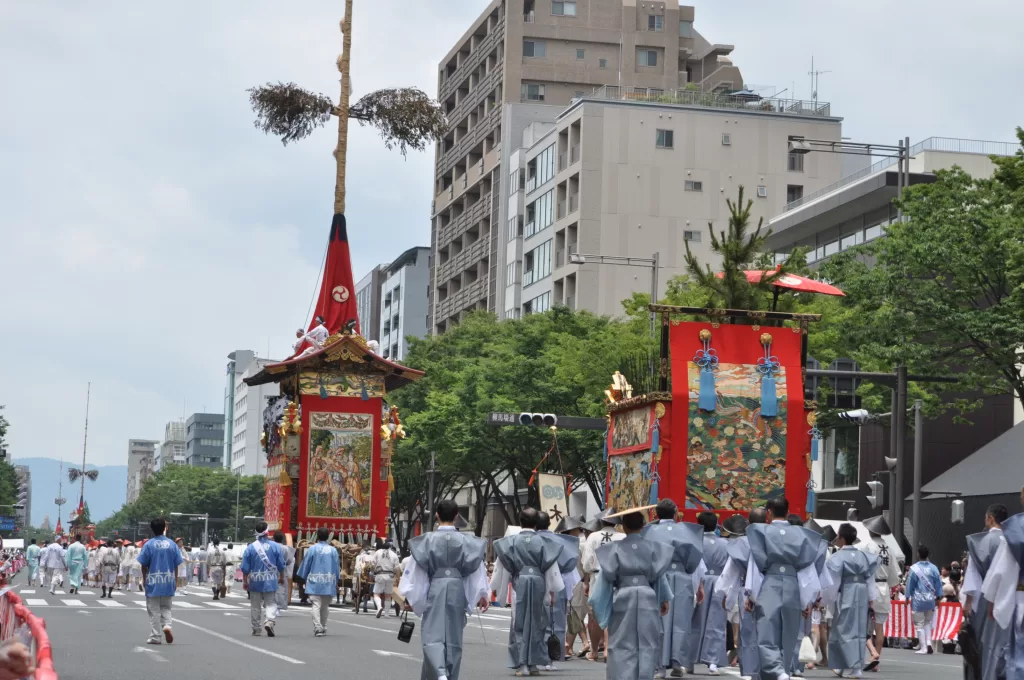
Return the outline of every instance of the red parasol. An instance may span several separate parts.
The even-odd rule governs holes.
[[[827,283],[787,272],[770,283],[775,287],[810,293],[838,296],[845,296],[844,292],[838,288]],[[777,270],[745,270],[744,273],[748,281],[753,284],[759,283],[766,276],[776,274]],[[724,277],[724,272],[719,272],[715,275],[719,278]]]

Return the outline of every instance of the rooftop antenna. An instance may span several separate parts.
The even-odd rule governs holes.
[[[820,75],[833,72],[829,70],[819,71],[821,70],[815,70],[814,57],[812,54],[811,66],[811,70],[808,74],[811,78],[811,96],[815,109],[817,108],[818,98],[818,84]]]

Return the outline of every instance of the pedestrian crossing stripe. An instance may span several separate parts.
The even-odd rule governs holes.
[[[183,602],[176,602],[172,605],[173,607],[190,608],[202,608],[202,606],[197,604],[181,601]],[[146,603],[141,603],[144,605]]]
[[[80,600],[76,599],[62,599],[61,601],[65,604],[69,606],[83,607],[88,606]]]
[[[207,602],[207,606],[213,607],[224,608],[228,608],[235,609],[236,607],[235,605],[227,604],[219,602]]]
[[[33,606],[49,606],[49,603],[44,599],[40,599],[26,598],[25,602],[26,602],[28,606],[32,607]]]
[[[125,605],[119,602],[103,600],[99,600],[99,604],[103,606],[110,607],[124,607]]]
[[[19,592],[22,594],[35,594],[37,590],[33,589],[24,589]]]

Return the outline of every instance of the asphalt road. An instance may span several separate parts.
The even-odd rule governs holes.
[[[309,609],[294,605],[278,619],[276,638],[251,637],[248,603],[243,593],[235,593],[225,602],[213,603],[209,591],[193,586],[175,600],[173,645],[147,646],[148,620],[141,594],[118,594],[111,600],[99,600],[99,593],[86,589],[76,596],[15,587],[34,612],[44,618],[53,645],[54,661],[59,677],[70,680],[179,680],[183,677],[259,680],[301,676],[302,680],[358,678],[364,680],[419,678],[421,658],[418,631],[410,645],[397,641],[398,619],[351,613],[350,608],[331,610],[327,637],[314,639]],[[513,677],[505,666],[509,610],[493,609],[480,617],[473,616],[466,632],[462,679]],[[909,652],[885,649],[880,673],[867,676],[903,680],[958,680],[962,676],[960,657],[948,655],[917,656]],[[559,665],[557,670],[543,675],[555,678],[604,678],[605,665],[576,659]],[[834,676],[828,671],[807,672],[807,679],[831,680]],[[733,668],[725,676],[738,675]],[[707,673],[699,666],[697,676]]]

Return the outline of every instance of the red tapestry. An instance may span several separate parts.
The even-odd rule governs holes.
[[[673,403],[671,412],[673,436],[671,480],[666,493],[692,513],[711,509],[722,515],[748,511],[775,496],[785,494],[794,513],[804,513],[810,441],[804,406],[800,329],[724,324],[715,327],[706,323],[685,322],[672,325],[670,331]],[[777,411],[773,417],[762,417],[762,368],[766,358],[773,362]],[[708,390],[708,383],[701,381],[703,351],[713,349],[714,410],[699,408],[701,390]],[[700,335],[704,329],[712,333],[705,344]],[[762,335],[770,334],[770,345],[762,345]],[[685,459],[685,476],[680,468]]]

